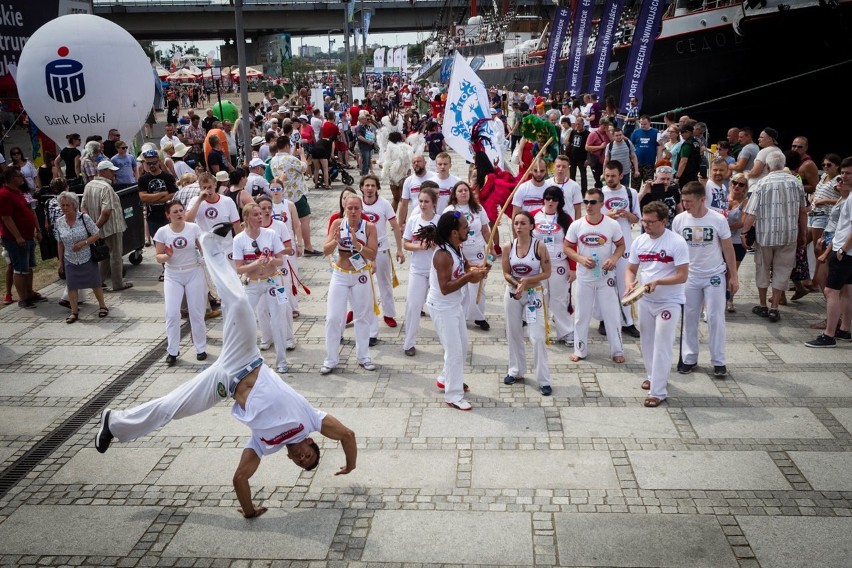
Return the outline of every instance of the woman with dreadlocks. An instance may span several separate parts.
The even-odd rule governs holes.
[[[418,230],[417,237],[427,248],[433,244],[437,247],[432,259],[427,300],[429,311],[444,351],[444,367],[437,380],[437,387],[444,391],[446,404],[453,408],[466,411],[473,407],[464,398],[464,392],[468,390],[463,380],[464,361],[467,348],[466,314],[462,307],[464,303],[464,287],[468,284],[480,282],[488,273],[489,266],[469,267],[461,252],[462,243],[468,238],[469,229],[467,219],[459,211],[449,211],[441,215],[436,226],[427,225]]]

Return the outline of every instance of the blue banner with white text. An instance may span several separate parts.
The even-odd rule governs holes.
[[[570,91],[572,96],[576,96],[580,91],[586,57],[587,46],[591,31],[594,0],[579,0],[576,6],[576,11],[574,15],[568,64],[568,74],[566,88]]]
[[[631,97],[636,96],[641,104],[643,87],[650,65],[652,52],[656,38],[659,32],[662,18],[665,7],[665,0],[644,0],[637,18],[630,51],[626,61],[625,72],[620,99],[618,102],[619,108],[623,109],[627,108]]]
[[[546,96],[551,94],[557,73],[558,62],[565,36],[568,28],[570,11],[567,7],[561,7],[556,10],[553,22],[543,70],[542,89],[542,93]]]
[[[593,58],[587,92],[597,94],[599,99],[603,99],[607,75],[611,57],[615,34],[619,24],[625,0],[607,0],[601,16],[597,35],[595,52]]]

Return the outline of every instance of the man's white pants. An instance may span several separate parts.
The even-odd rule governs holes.
[[[546,344],[545,321],[545,312],[543,308],[543,294],[541,289],[535,289],[536,313],[536,321],[531,323],[526,317],[528,302],[528,295],[525,291],[520,300],[516,300],[510,296],[510,291],[507,286],[504,296],[504,311],[507,341],[509,349],[509,357],[508,374],[519,379],[525,376],[527,368],[524,341],[524,329],[526,329],[533,348],[533,358],[535,362],[535,377],[540,387],[552,385],[549,369]],[[527,321],[527,327],[523,327],[523,321]]]
[[[648,379],[651,385],[649,395],[662,400],[667,398],[667,384],[673,358],[674,341],[682,310],[682,304],[663,304],[653,303],[643,298],[639,300],[639,319],[643,360]]]
[[[607,332],[611,357],[624,355],[621,333],[621,320],[620,303],[615,286],[615,282],[605,276],[595,281],[576,280],[574,286],[576,295],[574,316],[575,320],[574,343],[574,354],[582,358],[586,357],[588,353],[588,342],[589,326],[593,311],[601,313]]]
[[[568,310],[570,302],[571,285],[568,281],[569,266],[566,259],[552,260],[551,271],[551,277],[542,284],[547,291],[548,305],[548,312],[553,320],[557,339],[561,339],[574,333],[574,320]]]
[[[283,276],[279,275],[271,279],[273,283],[265,280],[259,282],[253,281],[248,283],[245,287],[249,302],[254,306],[260,322],[262,313],[263,318],[271,333],[266,337],[271,337],[275,345],[276,359],[276,366],[287,366],[286,348],[289,337],[291,326],[287,322],[292,320],[292,311],[288,303],[279,303],[279,295],[285,297],[289,303],[289,293]]]
[[[466,285],[467,300],[464,306],[467,320],[477,321],[486,320],[485,311],[485,288],[488,283],[484,280],[480,283],[473,283]],[[484,243],[479,247],[469,247],[465,244],[463,250],[463,254],[466,260],[472,265],[482,266],[485,262],[484,253]],[[478,302],[475,300],[480,289],[480,285],[482,289]]]
[[[444,391],[445,401],[449,403],[456,403],[463,399],[464,393],[463,387],[464,381],[464,361],[467,351],[468,341],[465,315],[460,306],[449,309],[440,309],[430,305],[429,313],[444,351],[444,366],[437,380],[445,385]],[[419,319],[419,310],[417,315]]]
[[[375,272],[374,276],[376,280],[375,284],[380,298],[380,305],[383,316],[395,318],[396,314],[392,283],[391,264],[392,260],[388,250],[380,250],[377,254],[376,260],[374,264],[375,268]],[[369,314],[370,322],[370,337],[378,337],[378,328],[379,318],[372,309]]]
[[[614,278],[618,294],[619,305],[622,313],[622,325],[627,326],[636,324],[633,319],[630,306],[620,306],[620,299],[624,296],[626,288],[625,279],[625,275],[628,264],[627,258],[623,256],[618,261],[614,271],[604,272],[604,278]],[[602,315],[599,308],[596,308],[594,315],[595,319],[602,321]],[[611,329],[607,326],[608,331]]]
[[[686,282],[683,332],[682,343],[683,362],[687,364],[696,364],[698,360],[699,348],[699,324],[701,317],[702,307],[706,305],[706,313],[709,332],[709,347],[711,364],[715,366],[726,365],[725,336],[726,279],[725,273],[705,278],[690,277]]]
[[[353,310],[356,345],[356,355],[359,363],[370,362],[369,343],[369,317],[373,304],[372,286],[370,280],[369,267],[359,272],[345,272],[335,267],[332,272],[328,290],[326,322],[325,327],[326,357],[322,365],[329,368],[335,368],[339,361],[341,331],[345,324],[347,300]]]
[[[205,312],[207,301],[207,285],[204,270],[200,265],[183,269],[170,267],[166,264],[164,280],[165,317],[168,354],[178,356],[180,349],[180,335],[181,315],[180,310],[183,297],[186,297],[192,339],[196,353],[206,352],[206,335]]]
[[[125,410],[113,410],[110,415],[109,428],[118,440],[124,442],[131,441],[154,431],[172,420],[183,418],[197,414],[228,398],[229,383],[239,371],[261,356],[256,344],[255,313],[227,255],[230,249],[229,241],[211,234],[203,234],[201,239],[207,265],[222,300],[223,320],[223,343],[220,356],[213,364],[197,376],[163,397],[145,403],[137,407]]]
[[[429,274],[409,273],[408,288],[404,323],[405,329],[403,349],[408,349],[416,346],[416,340],[420,325],[420,315],[426,301],[429,288]]]

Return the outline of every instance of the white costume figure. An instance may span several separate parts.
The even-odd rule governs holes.
[[[412,148],[412,155],[421,155],[424,153],[426,146],[426,142],[425,137],[422,133],[414,131],[410,133],[406,139],[406,143]]]
[[[376,131],[376,140],[379,150],[377,163],[382,163],[385,151],[388,144],[388,137],[391,132],[396,132],[403,133],[403,121],[399,115],[395,112],[390,115],[386,115],[382,117],[381,122],[382,126]]]
[[[387,142],[378,163],[381,167],[380,179],[383,183],[388,184],[401,185],[405,179],[410,169],[411,160],[414,154],[412,149],[408,144],[402,143],[391,143]]]

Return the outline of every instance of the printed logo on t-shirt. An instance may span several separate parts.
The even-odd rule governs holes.
[[[364,213],[367,218],[369,222],[375,223],[379,223],[380,217],[377,213],[371,211],[367,211]]]
[[[687,243],[704,243],[713,241],[715,232],[713,227],[684,227],[682,230],[682,235]]]
[[[558,225],[554,223],[546,222],[543,222],[536,224],[536,230],[544,234],[552,234],[558,231],[559,229]]]
[[[260,440],[268,445],[278,445],[286,442],[286,440],[290,439],[302,432],[305,428],[303,424],[299,424],[297,427],[293,428],[275,436],[269,439],[261,437]]]
[[[557,268],[557,274],[560,275],[564,275],[566,271],[564,266],[560,266],[558,267]]]
[[[149,182],[147,192],[150,193],[157,193],[161,192],[166,191],[166,183],[164,180],[157,178],[152,178]]]
[[[188,243],[186,238],[182,237],[178,237],[174,239],[173,243],[173,247],[177,249],[183,249],[187,247]]]
[[[628,205],[628,200],[623,197],[612,197],[604,201],[607,209],[612,210],[620,210],[627,209]]]
[[[359,283],[364,284],[367,282],[368,278],[366,275],[360,275],[358,279]]]
[[[669,263],[674,262],[673,256],[667,254],[665,250],[662,250],[656,253],[652,252],[644,253],[639,253],[638,255],[640,262],[656,262]]]
[[[608,240],[606,236],[602,234],[598,233],[591,233],[585,234],[579,236],[579,242],[587,246],[594,247],[602,246],[606,244]]]
[[[216,219],[218,216],[218,210],[214,208],[207,208],[204,214],[206,218],[211,219]]]
[[[518,275],[523,276],[531,273],[533,269],[531,266],[521,263],[512,266],[512,272]]]

